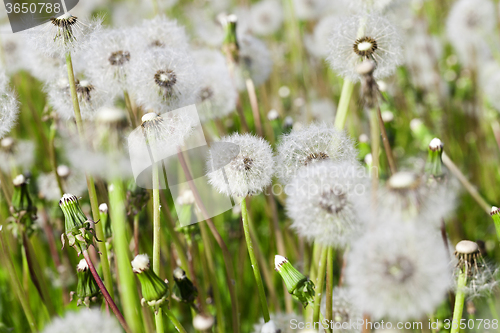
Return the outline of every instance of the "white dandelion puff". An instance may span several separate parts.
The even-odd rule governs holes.
[[[343,333],[357,333],[361,332],[360,325],[355,325],[363,319],[363,315],[359,309],[353,305],[353,300],[349,289],[345,287],[336,287],[333,289],[332,300],[332,318],[333,322],[332,324],[336,332]],[[322,313],[324,314],[326,310],[326,298],[322,298],[321,309]],[[351,323],[357,323],[354,325]]]
[[[260,35],[270,35],[276,32],[281,27],[283,20],[283,10],[281,5],[279,1],[275,0],[263,0],[256,3],[251,7],[250,12],[250,19],[251,23],[250,26],[253,33]]]
[[[146,109],[161,113],[169,111],[192,104],[196,101],[199,85],[197,72],[192,58],[188,53],[178,49],[165,48],[161,49],[152,49],[145,52],[134,62],[129,81],[131,88],[135,93],[137,103]]]
[[[69,52],[77,52],[83,48],[94,33],[98,32],[101,28],[102,18],[94,18],[88,23],[82,21],[68,12],[58,17],[52,17],[49,22],[26,31],[28,32],[33,46],[42,53],[49,56],[55,54],[63,57]]]
[[[0,139],[6,136],[11,130],[14,126],[17,120],[19,111],[19,103],[16,96],[14,92],[9,85],[9,81],[7,77],[3,71],[0,71]]]
[[[183,27],[178,24],[175,20],[171,20],[161,14],[152,19],[143,21],[141,25],[136,28],[133,36],[135,39],[134,43],[137,48],[147,49],[150,48],[169,48],[182,49],[186,50],[188,47],[188,38]]]
[[[133,43],[135,30],[131,29],[106,29],[94,34],[87,46],[84,55],[85,62],[87,65],[86,72],[89,80],[99,87],[104,87],[109,94],[114,95],[121,94],[128,88],[128,78],[131,67],[130,62],[137,57]]]
[[[292,313],[290,314],[279,313],[275,314],[271,314],[270,317],[273,323],[274,327],[279,331],[276,332],[287,333],[292,333],[296,332],[296,329],[293,329],[290,323],[295,320],[298,323],[303,323],[304,319],[301,315]],[[263,318],[260,318],[258,323],[254,324],[252,332],[257,333],[270,332],[262,329],[267,328]]]
[[[336,247],[345,247],[354,238],[360,234],[364,223],[359,217],[358,212],[369,207],[369,181],[365,171],[356,164],[348,162],[340,162],[324,161],[300,170],[292,181],[286,186],[285,190],[288,196],[286,202],[286,213],[292,220],[291,228],[300,236],[311,242]]]
[[[32,141],[19,140],[9,137],[5,137],[0,142],[0,169],[6,173],[10,173],[14,167],[16,168],[20,168],[23,170],[29,170],[33,164],[35,156],[35,145]]]
[[[293,0],[294,12],[297,17],[302,20],[313,20],[318,18],[324,14],[326,8],[327,9],[329,5],[328,0]]]
[[[344,132],[336,129],[332,126],[327,125],[323,123],[317,123],[293,131],[288,134],[281,137],[280,142],[277,148],[277,176],[283,184],[287,184],[297,172],[301,168],[323,160],[342,161],[346,161],[354,163],[357,159],[357,150],[355,149],[353,140]]]
[[[347,260],[346,280],[350,288],[354,303],[361,311],[369,313],[373,319],[388,317],[395,320],[407,320],[411,318],[415,319],[434,311],[436,307],[443,301],[450,286],[451,274],[448,256],[438,233],[431,229],[411,223],[403,223],[397,220],[390,220],[376,226],[355,242]]]
[[[92,310],[87,309],[77,312],[67,312],[63,318],[56,318],[44,328],[43,333],[65,333],[69,332],[90,333],[121,333],[122,331],[121,327],[113,317],[105,315],[104,313],[98,310]]]
[[[86,179],[84,174],[71,169],[65,165],[59,165],[57,168],[57,172],[61,179],[63,187],[66,192],[72,193],[78,197],[84,195],[87,189]],[[48,174],[40,174],[37,179],[37,184],[39,191],[39,195],[46,200],[54,201],[58,201],[61,196],[57,181],[53,172]]]
[[[198,93],[197,108],[201,121],[204,122],[212,119],[221,118],[229,114],[235,110],[238,96],[229,72],[224,56],[220,52],[208,49],[203,49],[193,52],[193,56],[197,65],[200,74],[199,83],[200,88]]]
[[[331,36],[335,30],[334,30],[338,23],[343,17],[338,14],[334,14],[323,17],[316,25],[314,31],[312,35],[308,35],[304,40],[305,46],[309,53],[316,57],[321,58],[326,58],[328,55],[330,49],[328,44]]]
[[[374,79],[381,79],[394,73],[395,69],[401,62],[401,39],[396,27],[389,22],[386,18],[372,14],[367,16],[352,16],[343,20],[333,29],[333,33],[329,43],[330,53],[327,59],[332,69],[337,72],[340,76],[349,78],[354,81],[359,81],[361,77],[357,72],[356,68],[363,60],[370,59],[376,63],[376,68],[374,74]]]
[[[221,138],[220,142],[233,144],[239,146],[239,151],[236,155],[227,145],[219,144],[212,145],[208,157],[207,164],[209,183],[213,186],[221,193],[231,196],[244,197],[260,193],[263,189],[271,183],[274,170],[274,164],[272,148],[268,142],[259,137],[248,134],[240,134],[237,133]],[[213,165],[218,165],[223,160],[228,160],[224,167],[218,169],[213,167]]]
[[[239,36],[238,35],[239,55],[235,73],[235,79],[237,87],[240,91],[246,89],[245,80],[249,76],[253,81],[255,86],[258,86],[264,83],[269,77],[272,70],[272,60],[270,52],[268,48],[264,42],[248,34],[244,34]]]
[[[475,64],[476,66],[482,61],[490,57],[490,51],[488,47],[488,39],[495,34],[496,20],[496,11],[494,3],[488,0],[460,0],[455,2],[449,13],[446,24],[446,29],[448,37],[450,41],[464,65],[469,66]]]

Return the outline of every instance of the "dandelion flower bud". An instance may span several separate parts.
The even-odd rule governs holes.
[[[96,304],[100,301],[101,297],[101,293],[99,287],[92,274],[85,259],[81,259],[77,267],[77,273],[78,281],[76,294],[78,298],[77,307],[83,304],[87,307],[89,307],[91,302]]]
[[[159,278],[150,268],[149,257],[145,254],[138,254],[131,263],[134,273],[136,273],[141,285],[143,298],[141,301],[141,305],[148,304],[157,313],[160,307],[164,305],[168,301],[169,291],[167,283]]]
[[[34,225],[33,226],[33,221],[37,218],[36,214],[37,210],[36,206],[34,205],[30,195],[28,187],[28,183],[24,176],[25,175],[20,174],[13,179],[14,190],[11,204],[10,211],[17,223],[17,227],[22,228],[26,231],[29,237],[32,234]]]
[[[62,178],[67,178],[71,173],[71,171],[69,167],[65,165],[59,165],[56,170],[58,175]]]
[[[56,317],[45,327],[42,333],[66,333],[70,332],[89,333],[96,333],[100,332],[113,333],[119,333],[123,332],[121,327],[113,316],[109,316],[100,310],[96,309],[94,310],[90,310],[75,312],[67,312],[63,318]]]
[[[19,109],[19,104],[14,91],[10,88],[8,83],[8,79],[3,70],[0,70],[0,139],[4,138],[4,136],[8,134],[17,121]]]
[[[448,263],[448,256],[440,238],[434,230],[412,223],[402,223],[398,220],[390,220],[380,224],[368,232],[354,243],[347,260],[346,281],[350,287],[353,304],[363,312],[369,312],[374,320],[387,316],[395,320],[406,320],[412,318],[417,318],[428,313],[432,313],[443,300],[449,287],[451,274]]]
[[[288,195],[286,203],[286,213],[293,221],[291,227],[298,235],[310,241],[329,246],[344,247],[357,235],[362,231],[363,221],[358,214],[369,206],[369,181],[364,169],[347,162],[337,163],[330,161],[326,161],[309,167],[301,169],[291,183],[286,186],[285,190]]]
[[[238,197],[244,197],[260,193],[263,189],[271,183],[274,170],[274,163],[272,149],[269,143],[262,138],[248,134],[240,134],[236,133],[229,136],[223,137],[219,144],[213,144],[210,150],[207,164],[209,183],[213,186],[220,192],[229,196],[234,195]],[[233,144],[227,146],[225,143]]]
[[[83,212],[79,204],[77,197],[71,194],[64,194],[60,200],[59,205],[64,214],[65,224],[65,231],[61,236],[63,249],[67,238],[69,246],[74,247],[79,256],[82,251],[87,249],[91,245],[93,245],[93,239],[97,239],[95,232],[92,226],[93,221],[88,219]]]
[[[490,214],[493,220],[497,230],[497,233],[500,232],[500,209],[497,207],[493,206],[491,209]]]
[[[438,138],[434,138],[430,143],[429,146],[428,161],[427,159],[426,169],[427,173],[431,175],[436,178],[440,178],[444,175],[442,157],[444,144]]]
[[[345,132],[338,130],[331,126],[322,123],[320,124],[313,124],[298,130],[294,130],[289,134],[283,135],[277,148],[277,154],[276,158],[277,166],[277,176],[283,184],[288,184],[300,169],[305,166],[309,166],[319,161],[328,160],[340,162],[345,161],[355,163],[357,160],[357,153],[352,140]]]
[[[401,61],[401,43],[399,34],[396,28],[385,18],[381,16],[371,14],[367,16],[353,16],[345,19],[341,22],[333,29],[334,33],[330,40],[330,53],[327,59],[332,69],[337,72],[340,76],[348,78],[355,82],[360,80],[361,76],[356,70],[358,65],[364,60],[373,60],[376,65],[373,75],[375,79],[380,79],[388,76],[392,74]]]
[[[108,207],[106,203],[103,203],[99,205],[99,209],[100,221],[102,223],[104,234],[105,239],[109,239],[112,235],[111,224],[109,223],[108,216]]]
[[[286,286],[288,291],[291,295],[302,303],[304,307],[313,302],[315,294],[314,287],[315,289],[314,283],[296,269],[293,266],[288,260],[288,259],[279,255],[275,255],[275,268],[278,272],[282,278]]]
[[[193,284],[186,275],[186,274],[181,268],[177,267],[173,273],[175,283],[172,292],[172,298],[180,302],[187,303],[194,307],[194,303],[198,294],[197,288]]]

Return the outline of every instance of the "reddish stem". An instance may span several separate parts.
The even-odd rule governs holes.
[[[109,306],[126,332],[128,333],[132,333],[125,320],[123,316],[117,306],[114,302],[97,272],[90,258],[88,251],[84,248],[83,253],[84,257],[89,267],[92,274]]]

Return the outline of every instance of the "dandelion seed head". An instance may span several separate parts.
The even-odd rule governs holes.
[[[487,40],[494,32],[496,24],[496,12],[494,3],[489,0],[459,0],[453,4],[448,16],[446,24],[446,31],[449,39],[456,51],[462,63],[467,66],[476,65],[490,57],[490,52],[487,44]]]
[[[325,11],[328,7],[328,0],[293,0],[293,5],[298,19],[305,20],[312,20],[317,19],[322,16]]]
[[[293,333],[297,331],[291,328],[293,327],[290,324],[292,320],[297,320],[297,322],[304,322],[304,318],[301,315],[293,313],[289,314],[281,313],[274,314],[270,314],[270,318],[273,323],[276,330],[273,332],[288,333]],[[268,333],[269,326],[265,326],[265,321],[261,317],[258,323],[254,324],[253,328],[252,333],[264,333],[262,332]]]
[[[203,331],[210,330],[208,329],[212,328],[215,322],[213,317],[209,315],[197,314],[193,319],[193,326],[196,330]]]
[[[376,68],[374,72],[374,79],[380,79],[389,76],[394,72],[397,66],[401,63],[402,57],[401,39],[398,30],[386,18],[373,14],[366,16],[352,16],[343,20],[332,29],[332,33],[329,44],[330,52],[327,59],[332,69],[337,72],[340,76],[349,78],[354,81],[359,81],[360,77],[355,68],[364,60],[368,59],[373,60],[376,64]]]
[[[193,59],[188,53],[178,49],[164,48],[159,49],[151,49],[146,51],[141,54],[140,58],[133,62],[133,64],[129,82],[131,90],[135,92],[137,103],[146,109],[161,113],[167,112],[194,103],[198,94],[199,86],[198,78]]]
[[[226,116],[235,110],[237,98],[237,90],[235,88],[223,55],[219,52],[208,49],[201,49],[192,53],[200,74],[200,86],[199,95],[197,101],[197,108],[201,121],[204,122],[213,119],[217,119]]]
[[[87,190],[87,186],[85,176],[83,173],[72,170],[66,165],[59,165],[57,168],[57,172],[61,179],[63,187],[65,190],[78,196],[84,195]],[[54,173],[43,173],[38,176],[37,183],[40,197],[50,201],[55,201],[60,199],[60,191]]]
[[[239,53],[239,57],[235,73],[236,86],[240,91],[246,89],[245,77],[250,76],[255,86],[259,86],[265,82],[269,77],[272,70],[273,63],[269,49],[263,41],[247,34],[238,35]]]
[[[108,207],[106,203],[103,203],[99,205],[99,211],[102,213],[107,213],[108,211]]]
[[[14,126],[17,120],[19,111],[19,103],[15,94],[13,90],[9,86],[8,78],[3,71],[0,71],[0,139],[7,135]]]
[[[4,148],[5,149],[0,149],[0,168],[3,172],[10,173],[13,166],[22,170],[29,170],[32,166],[34,161],[35,155],[34,151],[35,149],[35,145],[33,142],[24,140],[15,140],[11,145]]]
[[[398,220],[388,220],[372,229],[354,243],[347,260],[346,279],[351,291],[353,303],[362,311],[370,313],[374,320],[386,317],[396,320],[406,320],[412,318],[418,318],[433,311],[443,300],[450,285],[451,270],[448,264],[448,256],[437,233],[433,230],[426,227],[412,223],[403,223]]]
[[[358,165],[351,162],[334,162],[330,160],[314,164],[300,170],[290,183],[286,186],[285,190],[288,195],[286,203],[286,213],[292,220],[291,228],[300,236],[311,242],[336,247],[345,247],[362,230],[363,222],[358,215],[358,210],[365,209],[366,202],[369,190],[369,182],[366,174]]]
[[[113,317],[105,315],[104,313],[99,310],[86,309],[78,312],[67,312],[63,318],[55,318],[51,323],[47,324],[42,332],[45,333],[66,333],[70,331],[82,333],[95,333],[99,332],[114,333],[119,333],[123,331],[120,326]]]
[[[277,161],[277,176],[283,184],[287,184],[300,168],[313,164],[318,161],[327,159],[334,161],[346,161],[354,163],[357,159],[357,150],[355,149],[353,140],[345,133],[323,123],[316,123],[297,130],[293,130],[288,134],[281,137],[277,150],[276,163]]]
[[[213,186],[221,193],[231,196],[244,197],[260,193],[264,188],[270,184],[274,173],[274,162],[272,149],[269,143],[262,138],[248,134],[240,134],[237,133],[221,138],[220,142],[233,144],[239,146],[239,153],[231,156],[231,152],[225,144],[214,145],[210,150],[207,162],[207,169],[211,170],[213,165],[220,163],[219,159],[228,159],[228,164],[222,168],[212,171],[208,173],[209,183]]]
[[[323,59],[328,56],[329,50],[328,43],[333,31],[341,17],[339,14],[333,14],[322,17],[316,25],[313,34],[308,36],[304,40],[305,46],[309,53],[318,58]]]
[[[140,26],[136,28],[136,31],[133,36],[135,39],[134,43],[138,49],[144,50],[153,48],[170,48],[187,50],[188,46],[188,38],[183,27],[181,26],[174,20],[169,19],[163,15],[158,15],[152,19],[144,20]]]
[[[250,23],[251,31],[259,35],[270,35],[276,32],[281,26],[283,22],[283,10],[281,5],[279,1],[273,0],[261,0],[253,5],[250,10]]]
[[[85,259],[81,259],[78,264],[77,266],[77,270],[81,272],[84,271],[85,271],[90,268],[89,267],[86,260]]]
[[[337,331],[341,333],[359,333],[361,330],[355,325],[349,325],[349,323],[356,323],[363,318],[362,313],[353,304],[352,296],[348,288],[342,287],[335,287],[332,296],[332,303],[333,307],[332,312],[332,318]],[[323,298],[321,304],[321,312],[325,314],[326,308],[326,298]],[[342,327],[341,330],[337,328]]]

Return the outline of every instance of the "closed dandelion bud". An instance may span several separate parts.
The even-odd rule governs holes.
[[[65,243],[67,238],[69,246],[74,247],[79,254],[93,244],[94,237],[99,242],[92,227],[93,221],[89,220],[83,212],[79,204],[77,197],[71,194],[64,194],[60,200],[59,205],[64,214],[65,222],[65,232],[61,236],[61,240],[64,248]]]
[[[493,219],[498,236],[500,237],[500,209],[497,207],[493,206],[491,209],[490,214]]]
[[[145,254],[141,254],[136,256],[132,262],[131,262],[134,273],[136,273],[141,285],[143,299],[141,301],[142,305],[146,304],[153,308],[156,314],[162,305],[168,302],[169,291],[167,283],[159,278],[150,268],[150,264],[149,257]]]
[[[238,61],[239,55],[239,47],[237,39],[237,19],[236,15],[232,14],[222,19],[225,30],[225,36],[223,44],[224,44],[223,48],[227,55],[231,57],[234,61]]]
[[[106,239],[111,237],[112,235],[111,229],[111,225],[108,220],[108,207],[106,203],[99,204],[100,220],[103,224],[104,235]]]
[[[286,286],[289,293],[302,303],[305,308],[309,303],[313,303],[315,294],[315,287],[314,283],[296,269],[293,266],[285,257],[276,254],[275,259],[275,268],[281,276]]]
[[[443,144],[441,140],[435,137],[429,144],[429,151],[427,163],[426,168],[426,172],[436,178],[440,178],[444,175],[443,170],[442,156],[443,150]]]
[[[33,224],[33,220],[36,219],[36,212],[37,210],[33,203],[29,194],[28,187],[28,183],[22,174],[13,179],[13,183],[14,187],[14,191],[12,199],[12,204],[10,208],[11,212],[15,218],[17,222],[23,225],[28,231]]]
[[[177,301],[189,304],[194,307],[194,302],[198,294],[197,288],[194,285],[189,279],[181,268],[179,267],[175,269],[173,274],[175,283],[173,289],[173,293],[172,297]]]
[[[92,274],[85,259],[82,259],[77,266],[77,275],[78,279],[77,290],[78,291],[70,293],[72,298],[75,293],[78,298],[77,304],[79,307],[82,303],[87,307],[89,307],[91,302],[97,304],[101,299],[101,295],[99,287]]]
[[[207,331],[211,329],[213,327],[214,323],[214,317],[213,317],[209,315],[197,314],[193,319],[193,326],[196,330],[201,331]]]

